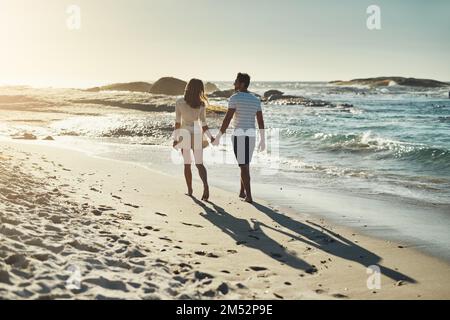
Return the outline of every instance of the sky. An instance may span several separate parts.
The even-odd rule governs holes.
[[[118,82],[137,81],[153,81],[164,76],[174,76],[185,80],[194,77],[214,81],[232,81],[237,72],[248,72],[255,81],[314,81],[343,80],[361,77],[386,76],[408,76],[450,81],[450,0],[369,0],[166,0],[0,0],[0,84],[19,84],[39,86],[84,87]],[[369,5],[378,5],[381,10],[381,30],[369,30],[365,24],[369,16],[366,11]],[[68,21],[73,23],[74,12],[66,12],[70,4],[80,7],[80,29],[68,28]]]

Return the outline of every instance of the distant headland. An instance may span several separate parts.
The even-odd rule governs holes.
[[[419,87],[431,88],[442,87],[450,86],[450,84],[448,83],[430,79],[424,79],[412,78],[398,77],[392,76],[394,77],[380,77],[368,78],[354,79],[347,81],[343,81],[339,80],[335,81],[331,81],[330,84],[345,86],[358,85],[363,85],[373,87],[380,87],[396,85],[404,86]]]

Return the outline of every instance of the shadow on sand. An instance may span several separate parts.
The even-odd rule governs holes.
[[[223,208],[212,202],[202,202],[192,196],[193,201],[204,209],[202,216],[236,241],[236,243],[258,250],[276,260],[297,269],[310,273],[316,272],[316,268],[298,257],[266,234],[261,227],[267,228],[291,238],[304,243],[309,246],[325,252],[331,255],[361,264],[366,267],[375,265],[379,267],[382,274],[396,281],[405,281],[416,284],[415,280],[399,272],[380,265],[382,258],[353,242],[327,229],[312,222],[302,223],[258,203],[253,204],[256,209],[271,219],[271,220],[289,231],[284,231],[267,225],[256,220],[249,221],[246,219],[237,218],[230,214]]]

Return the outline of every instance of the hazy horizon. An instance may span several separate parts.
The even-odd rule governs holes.
[[[238,71],[251,73],[254,81],[286,82],[297,81],[326,81],[383,76],[400,76],[450,81],[450,41],[450,21],[447,17],[450,7],[450,1],[437,0],[430,3],[419,1],[358,0],[330,1],[289,0],[273,1],[265,0],[241,2],[236,0],[224,1],[193,0],[189,2],[173,0],[138,0],[105,2],[88,0],[42,0],[31,8],[28,0],[4,0],[0,5],[0,36],[4,44],[0,53],[0,85],[27,85],[39,87],[72,87],[83,88],[121,82],[142,81],[153,82],[162,76],[171,76],[185,80],[195,77],[210,81],[232,81]],[[366,25],[368,5],[377,4],[381,10],[381,30],[369,30]],[[80,29],[70,29],[66,23],[75,13],[66,10],[75,3],[80,10]]]

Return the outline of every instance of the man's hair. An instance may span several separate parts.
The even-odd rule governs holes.
[[[251,78],[250,77],[248,74],[244,73],[238,73],[237,78],[238,82],[243,83],[247,89],[249,87]]]

